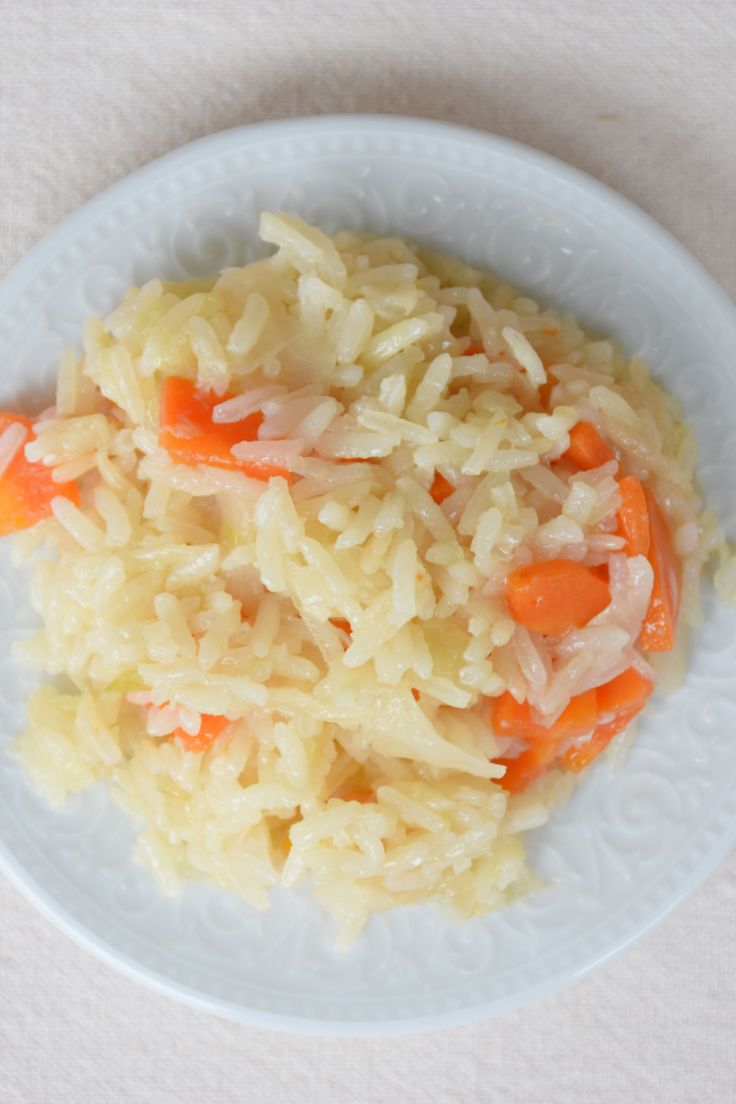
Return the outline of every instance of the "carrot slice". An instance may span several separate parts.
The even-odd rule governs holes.
[[[589,568],[569,559],[554,559],[521,567],[511,572],[507,578],[506,595],[507,603],[513,619],[531,630],[547,635],[560,635],[572,628],[581,628],[610,603],[609,585]]]
[[[192,380],[171,376],[164,381],[161,397],[159,442],[177,463],[193,467],[199,464],[240,471],[252,478],[266,481],[274,476],[281,476],[291,482],[294,477],[292,472],[267,462],[238,460],[231,452],[233,445],[257,439],[258,430],[263,420],[263,414],[257,412],[236,423],[219,424],[214,422],[212,414],[214,407],[232,396],[228,394],[218,395],[214,391],[202,392]]]
[[[78,487],[75,481],[60,483],[55,482],[52,477],[52,470],[39,462],[31,462],[26,459],[22,445],[0,477],[0,537],[30,527],[51,514],[51,501],[58,496],[65,497],[78,506],[80,500]],[[33,422],[24,416],[10,412],[0,412],[0,434],[15,424],[23,425],[29,436]]]
[[[592,423],[585,421],[577,422],[570,431],[570,445],[562,457],[574,464],[581,470],[591,470],[615,458],[613,453]]]
[[[506,772],[503,777],[494,780],[503,788],[513,795],[521,792],[544,774],[558,756],[559,748],[557,744],[546,744],[541,742],[535,744],[515,758],[501,758],[493,761],[506,767]]]
[[[639,638],[640,645],[646,651],[669,651],[674,647],[680,600],[681,566],[673,544],[668,524],[656,498],[650,491],[645,490],[649,519],[650,541],[648,557],[654,573],[653,587],[650,603]]]
[[[530,746],[516,758],[496,760],[507,767],[507,773],[498,783],[512,793],[519,793],[543,774],[559,758],[560,764],[577,773],[586,768],[643,708],[652,692],[652,683],[632,667],[602,686],[572,698],[568,706],[553,725],[547,728],[534,721],[527,703],[518,704],[508,692],[493,700],[492,721],[495,734],[526,740]],[[568,741],[588,736],[587,740],[560,753]],[[601,724],[598,718],[606,718]]]
[[[346,619],[336,618],[331,618],[330,621],[332,625],[350,635],[352,631],[350,623]]]
[[[172,734],[172,738],[177,738],[187,752],[202,752],[208,749],[220,735],[230,722],[228,718],[224,716],[202,714],[201,719],[200,730],[196,735],[192,735],[179,728]]]
[[[618,513],[618,523],[617,534],[626,540],[625,551],[628,556],[648,555],[650,543],[650,529],[649,514],[644,489],[636,476],[629,475],[621,479],[619,483],[621,502]]]
[[[481,354],[485,352],[485,349],[482,343],[478,342],[471,342],[471,344],[466,348],[462,354],[464,356],[469,356]]]
[[[559,756],[561,748],[570,740],[592,733],[595,727],[597,718],[597,703],[595,690],[590,690],[573,698],[558,719],[551,726],[546,727],[533,720],[528,703],[517,703],[508,692],[494,700],[492,711],[493,725],[496,734],[524,739],[531,745],[516,758],[502,758],[496,761],[506,766],[506,774],[497,783],[511,793],[519,793],[544,773]]]
[[[352,628],[350,624],[346,619],[336,618],[330,619],[331,624],[339,630],[351,637],[352,632]],[[349,640],[347,643],[344,639],[342,642],[343,649],[346,650],[349,646]]]
[[[417,703],[420,699],[421,695],[419,690],[415,688],[412,688],[411,692],[414,699]]]
[[[530,706],[526,701],[518,702],[510,692],[506,691],[498,697],[490,700],[490,717],[493,730],[497,736],[514,739],[527,739],[530,730],[540,727],[532,719]]]
[[[603,751],[617,734],[623,731],[644,706],[652,693],[652,683],[633,667],[597,689],[597,706],[599,715],[608,719],[597,725],[590,739],[565,751],[559,759],[562,765],[576,773],[581,772]]]
[[[610,722],[597,726],[591,738],[578,746],[569,748],[560,758],[561,765],[575,773],[580,773],[592,763],[608,745],[615,736],[624,730],[636,714],[636,710],[629,714],[622,713]]]
[[[597,703],[595,690],[590,690],[572,698],[563,712],[552,725],[546,726],[535,720],[528,702],[518,703],[510,693],[506,692],[497,698],[492,699],[491,715],[493,728],[497,736],[521,739],[531,742],[555,740],[560,737],[564,740],[584,735],[591,732],[597,721]]]
[[[160,442],[177,462],[193,466],[204,463],[219,467],[236,468],[239,463],[230,451],[234,444],[257,439],[257,431],[264,418],[259,412],[237,423],[215,424],[212,415],[214,407],[232,396],[228,394],[220,396],[212,391],[204,392],[198,389],[194,381],[172,376],[164,381],[161,396],[160,423]]]
[[[597,688],[597,698],[598,712],[601,717],[612,714],[638,712],[646,703],[652,692],[652,682],[641,674],[636,668],[631,667],[615,678]]]
[[[430,491],[430,495],[437,504],[440,504],[456,490],[451,483],[440,473],[436,472]]]

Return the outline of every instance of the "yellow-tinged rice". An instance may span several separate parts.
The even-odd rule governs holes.
[[[601,683],[631,661],[652,575],[642,557],[626,562],[615,529],[615,464],[563,478],[547,465],[566,450],[572,425],[586,418],[606,432],[628,469],[648,480],[664,505],[683,561],[684,609],[691,624],[698,616],[703,563],[717,557],[716,583],[724,597],[736,601],[736,561],[693,486],[694,444],[675,402],[651,380],[645,365],[496,281],[449,258],[415,251],[404,242],[343,233],[333,240],[291,215],[265,214],[260,232],[277,250],[271,257],[196,285],[151,283],[130,292],[107,320],[87,323],[82,357],[68,352],[60,368],[56,407],[31,437],[6,430],[0,445],[0,465],[25,446],[27,458],[50,465],[59,479],[80,478],[82,506],[55,498],[52,518],[18,540],[19,555],[31,555],[42,541],[54,553],[35,562],[31,596],[43,627],[18,653],[45,674],[65,677],[64,690],[46,684],[32,697],[18,751],[39,788],[55,803],[102,778],[143,826],[138,851],[170,893],[186,878],[206,878],[264,908],[270,887],[309,879],[318,898],[339,919],[342,939],[355,937],[371,912],[431,897],[464,918],[502,907],[534,887],[519,833],[540,826],[571,790],[571,776],[557,771],[516,799],[495,784],[508,743],[491,732],[485,699],[509,689],[552,718],[575,692]],[[613,603],[599,624],[580,630],[551,658],[540,639],[513,625],[502,598],[509,567],[553,555],[610,566]],[[237,471],[177,466],[157,442],[161,382],[169,374],[183,375],[224,396],[215,420],[232,424],[260,409],[260,439],[235,446],[238,458],[276,463],[296,476],[263,482]],[[203,715],[225,715],[230,723],[209,751],[185,751],[174,731],[197,735]],[[429,492],[438,472],[454,489],[440,506]],[[542,411],[537,394],[551,385],[550,411]]]

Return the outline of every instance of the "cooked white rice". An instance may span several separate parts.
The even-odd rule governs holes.
[[[291,215],[265,214],[260,234],[278,249],[269,257],[194,287],[153,282],[131,291],[107,320],[87,323],[82,357],[68,353],[61,366],[56,407],[37,426],[25,454],[82,483],[82,506],[56,498],[52,517],[18,539],[21,556],[43,545],[55,553],[35,561],[31,598],[44,626],[18,649],[22,658],[53,678],[32,697],[18,751],[37,785],[54,804],[103,778],[142,825],[138,851],[170,893],[185,879],[206,878],[264,908],[270,887],[308,881],[349,940],[372,912],[431,897],[464,918],[502,907],[534,886],[519,833],[540,825],[571,789],[571,776],[557,771],[516,799],[495,784],[508,743],[490,732],[483,701],[509,688],[552,718],[578,693],[643,660],[634,649],[652,583],[645,559],[625,561],[614,523],[618,500],[613,464],[563,479],[544,464],[566,450],[572,425],[585,418],[605,431],[630,471],[648,480],[664,506],[683,560],[684,616],[692,625],[699,617],[699,580],[706,559],[719,557],[716,580],[725,598],[736,599],[736,562],[693,486],[694,443],[674,400],[652,381],[645,364],[486,275],[398,241],[342,233],[333,240]],[[262,410],[259,440],[234,447],[238,457],[275,462],[299,477],[263,482],[236,471],[178,466],[158,444],[159,389],[168,374],[190,377],[223,396],[214,420],[228,424]],[[610,567],[612,604],[593,624],[562,640],[553,655],[537,636],[513,625],[502,596],[509,566],[556,555]],[[231,721],[210,751],[185,751],[172,732],[198,733],[201,715],[224,715]],[[23,445],[23,434],[6,430],[0,439],[0,467]],[[440,506],[428,492],[437,471],[456,488]],[[551,413],[540,413],[537,394],[552,368]]]

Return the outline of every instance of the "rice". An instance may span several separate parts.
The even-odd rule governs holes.
[[[510,326],[505,326],[502,331],[502,336],[515,358],[525,370],[531,383],[535,386],[542,386],[546,381],[546,375],[542,361],[539,355],[524,335]]]
[[[18,653],[41,672],[67,678],[66,690],[45,684],[32,696],[18,752],[38,787],[54,803],[102,779],[143,827],[137,852],[170,894],[186,879],[207,879],[263,909],[271,887],[308,880],[346,941],[356,937],[372,912],[431,898],[462,918],[501,908],[535,887],[519,833],[540,826],[571,790],[572,775],[555,770],[522,795],[508,796],[499,759],[517,750],[488,724],[488,701],[507,690],[550,725],[574,697],[632,667],[651,679],[653,669],[636,645],[653,584],[646,557],[625,557],[617,528],[618,462],[575,473],[563,464],[574,425],[588,419],[609,439],[626,469],[648,480],[665,508],[682,563],[685,620],[697,622],[701,569],[717,560],[716,585],[724,598],[736,602],[736,559],[693,484],[694,444],[673,400],[651,380],[645,365],[496,281],[449,258],[419,252],[397,239],[344,234],[332,239],[292,215],[263,214],[260,236],[277,248],[272,256],[194,286],[154,282],[130,291],[107,319],[87,322],[82,353],[66,352],[60,368],[56,405],[30,432],[16,423],[0,433],[0,475],[18,454],[50,468],[56,481],[79,480],[80,506],[60,494],[22,554],[47,546],[35,565],[30,597],[43,625]],[[611,604],[587,625],[552,641],[513,622],[503,596],[510,568],[558,556],[609,569]],[[184,464],[158,442],[160,390],[171,374],[195,381],[213,400],[213,433],[258,427],[233,443],[228,462]],[[432,489],[440,474],[450,489],[441,503]]]
[[[270,312],[268,300],[258,292],[254,291],[247,298],[241,315],[232,328],[227,345],[228,353],[243,357],[252,350],[259,338],[268,320]]]
[[[28,436],[28,430],[22,423],[14,422],[0,432],[0,477],[6,472],[22,448]]]

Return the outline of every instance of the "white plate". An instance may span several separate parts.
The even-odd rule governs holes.
[[[24,696],[31,681],[9,659],[10,641],[31,618],[22,586],[2,549],[0,567],[0,744],[0,857],[7,872],[44,912],[82,944],[126,972],[204,1008],[258,1025],[327,1033],[359,1034],[435,1028],[505,1011],[573,981],[642,933],[711,871],[736,840],[736,619],[706,597],[707,616],[683,690],[653,706],[626,766],[614,775],[602,763],[590,772],[570,805],[530,841],[533,859],[549,888],[507,912],[460,926],[425,906],[378,917],[348,955],[332,950],[330,924],[306,895],[276,894],[270,912],[257,914],[234,897],[203,886],[190,886],[177,901],[160,898],[148,873],[130,859],[134,827],[99,788],[72,799],[62,814],[48,811],[4,750],[22,722]],[[500,138],[430,122],[386,117],[334,117],[263,125],[216,134],[165,157],[106,191],[57,228],[11,273],[0,290],[0,408],[21,401],[38,409],[63,347],[78,343],[84,316],[109,311],[126,287],[158,275],[176,279],[208,274],[252,258],[260,210],[288,208],[334,232],[341,227],[395,232],[496,270],[542,301],[561,306],[645,356],[684,402],[701,443],[700,475],[713,505],[726,515],[736,494],[736,317],[729,301],[685,250],[641,212],[607,189],[562,163]]]

